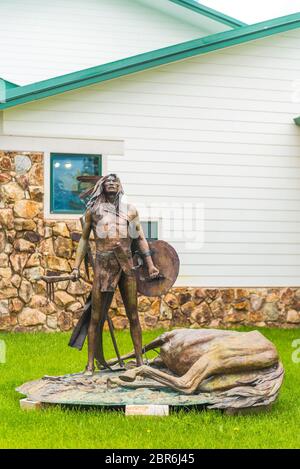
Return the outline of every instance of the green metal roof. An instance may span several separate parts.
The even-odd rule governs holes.
[[[7,90],[5,102],[0,103],[0,110],[62,93],[119,77],[177,61],[190,57],[206,53],[258,39],[300,27],[300,13],[294,14],[231,30],[156,50],[106,64],[93,67],[61,76],[31,84]]]
[[[168,0],[174,3],[184,7],[210,18],[220,23],[225,24],[233,28],[241,27],[247,24],[213,9],[201,4],[194,0]]]
[[[15,88],[19,86],[19,85],[16,84],[6,80],[2,78],[0,78],[0,83],[4,84],[7,89]]]
[[[12,88],[16,88],[18,85],[15,84],[6,80],[0,78],[0,103],[4,101],[7,94],[7,91]]]
[[[294,123],[295,121],[296,125],[300,126],[300,116],[297,116],[299,117],[294,118]]]

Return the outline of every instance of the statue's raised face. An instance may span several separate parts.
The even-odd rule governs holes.
[[[119,180],[115,174],[109,174],[105,179],[105,180],[103,184],[104,192],[109,195],[112,194],[117,194],[119,190],[120,186]]]

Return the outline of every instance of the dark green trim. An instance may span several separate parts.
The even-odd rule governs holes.
[[[2,78],[0,78],[0,83],[1,81],[5,83],[6,89],[9,89],[18,87],[20,86],[16,84],[6,80]]]
[[[168,0],[173,3],[177,4],[209,18],[233,28],[241,27],[247,24],[243,22],[217,11],[206,6],[201,4],[194,0]]]
[[[9,90],[7,92],[6,102],[0,104],[0,110],[28,102],[44,98],[116,78],[145,70],[187,58],[262,38],[300,27],[300,13],[294,14],[231,30],[149,52],[130,57],[125,59],[98,66],[28,85]]]
[[[0,104],[6,102],[6,99],[8,90],[13,89],[14,89],[19,86],[9,81],[0,78]]]
[[[53,205],[53,196],[54,192],[53,185],[53,171],[52,156],[58,157],[73,156],[80,156],[97,157],[99,158],[99,162],[98,169],[99,175],[102,175],[102,155],[98,154],[92,154],[78,153],[80,154],[72,153],[63,153],[51,152],[50,155],[50,162],[49,160],[50,168],[50,213],[53,214],[59,215],[66,214],[79,214],[84,213],[84,207],[82,211],[74,210],[54,210]]]
[[[295,118],[294,117],[294,121],[296,125],[300,126],[300,116],[299,116]]]

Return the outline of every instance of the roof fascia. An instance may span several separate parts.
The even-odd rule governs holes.
[[[231,27],[232,28],[238,28],[246,25],[246,23],[231,17],[213,9],[201,4],[194,0],[168,0],[175,4],[177,4],[188,9],[221,23]]]
[[[300,27],[300,12],[283,17],[274,19],[228,31],[223,32],[149,52],[141,54],[117,61],[64,75],[28,85],[7,90],[5,98],[5,102],[0,103],[0,109],[4,109],[35,100],[44,98],[83,87],[156,67],[194,56],[222,49],[283,32]]]

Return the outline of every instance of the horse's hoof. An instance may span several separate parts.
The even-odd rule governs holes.
[[[135,372],[132,370],[128,370],[123,374],[118,377],[123,381],[129,382],[133,382],[136,378],[136,372]]]

